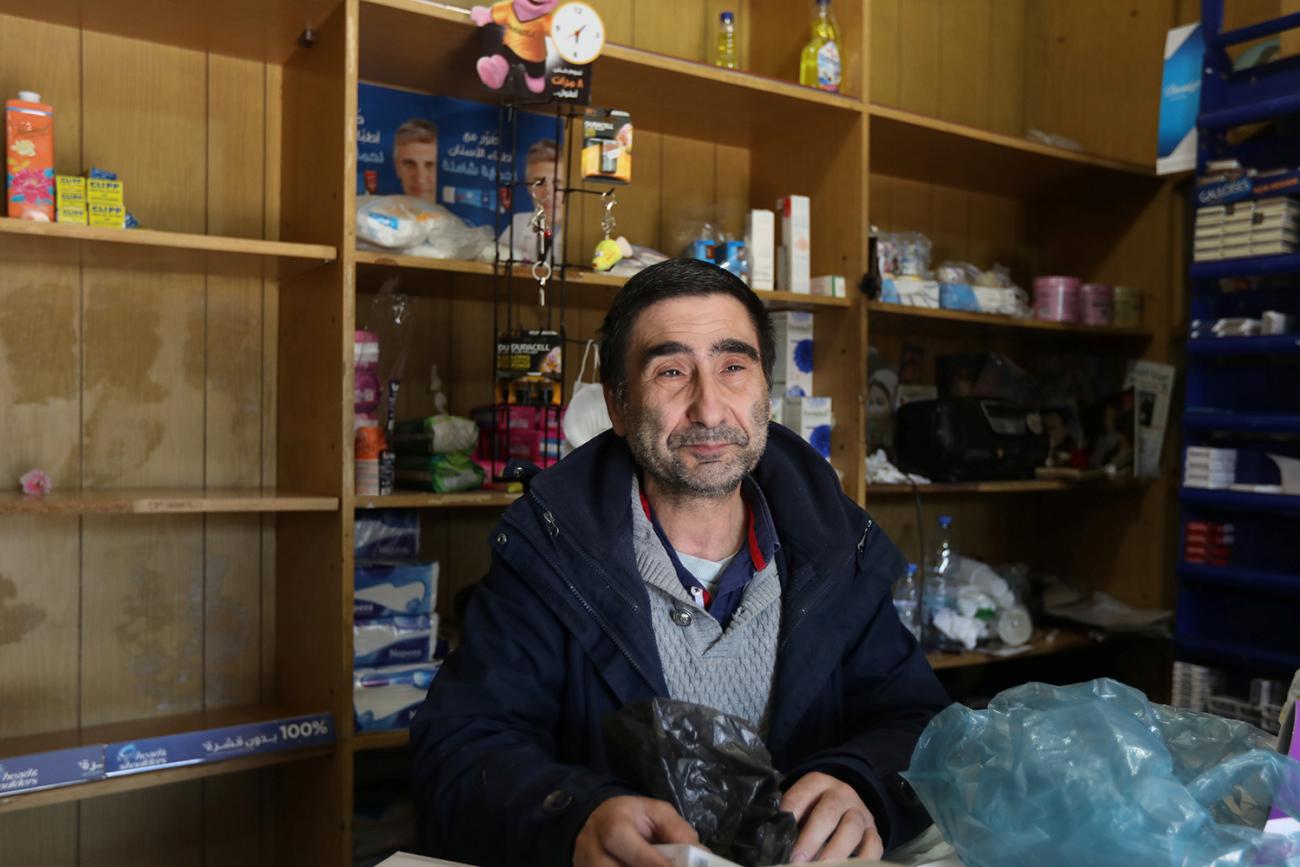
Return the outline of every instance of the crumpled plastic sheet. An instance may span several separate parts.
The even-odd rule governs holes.
[[[780,810],[782,776],[776,771],[761,737],[747,722],[703,705],[663,699],[631,704],[609,715],[603,722],[607,755],[613,772],[650,796],[672,804],[714,854],[748,867],[763,867],[787,862],[797,837],[797,824],[793,815]]]
[[[1271,806],[1292,817],[1300,816],[1300,764],[1274,751],[1272,737],[1245,723],[1152,703],[1140,692],[1108,678],[1062,687],[1032,682],[1000,693],[983,712],[952,704],[931,721],[919,741],[905,776],[967,867],[1070,867],[1088,865],[1223,867],[1230,865],[1300,866],[1300,835],[1269,834],[1261,830]]]

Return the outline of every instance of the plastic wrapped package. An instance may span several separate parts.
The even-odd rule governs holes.
[[[421,418],[406,420],[396,424],[392,438],[393,448],[404,454],[444,454],[471,451],[477,445],[479,434],[478,426],[472,419],[441,414]]]
[[[780,810],[782,776],[775,770],[761,736],[745,721],[701,705],[663,699],[631,704],[608,716],[603,723],[608,759],[614,772],[652,797],[669,802],[698,833],[701,843],[716,855],[749,867],[786,863],[796,840],[797,824],[793,815]]]
[[[878,235],[877,256],[881,273],[893,276],[929,277],[932,248],[932,244],[929,238],[919,232],[885,232]]]
[[[491,227],[471,227],[446,208],[415,197],[395,195],[368,197],[358,200],[356,229],[359,242],[378,249],[442,259],[475,259],[492,246],[493,237]]]
[[[1224,867],[1232,863],[1300,867],[1300,837],[1261,832],[1270,805],[1293,817],[1300,814],[1300,764],[1271,750],[1272,738],[1248,724],[1151,703],[1141,692],[1107,678],[1064,687],[1030,683],[1000,693],[983,712],[953,704],[933,719],[922,735],[905,776],[967,867],[1073,867],[1077,865],[1135,865],[1146,867]]]
[[[420,539],[419,512],[409,509],[377,509],[373,510],[358,510],[354,525],[354,547],[356,560],[398,560],[415,558],[419,555]]]

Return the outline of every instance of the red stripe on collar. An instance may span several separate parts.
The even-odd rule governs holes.
[[[749,504],[742,499],[746,510],[747,526],[747,540],[752,563],[757,571],[761,571],[766,568],[767,562],[763,554],[757,538],[755,527],[755,515]],[[653,520],[650,503],[642,489],[639,494],[642,507],[647,519]]]

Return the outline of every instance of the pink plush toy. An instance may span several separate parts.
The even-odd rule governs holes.
[[[541,94],[545,88],[546,39],[551,29],[551,14],[560,0],[501,0],[490,7],[476,6],[471,11],[471,19],[479,28],[494,22],[503,28],[502,48],[493,55],[481,57],[477,63],[477,71],[482,82],[491,89],[500,90],[505,83],[514,64],[523,68],[526,85],[531,92]]]

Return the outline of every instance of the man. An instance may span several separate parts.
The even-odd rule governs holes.
[[[403,194],[423,199],[431,203],[437,204],[438,132],[436,125],[424,119],[415,118],[407,121],[398,128],[395,135],[393,155],[394,168],[402,187]]]
[[[601,381],[614,427],[533,480],[528,495],[510,508],[493,536],[493,567],[469,606],[462,645],[445,663],[412,727],[413,777],[426,847],[444,857],[479,865],[615,865],[665,867],[652,843],[695,841],[695,834],[668,804],[644,798],[609,772],[599,727],[605,715],[631,702],[662,696],[702,703],[746,719],[762,732],[776,767],[788,777],[782,804],[799,822],[795,862],[874,856],[915,836],[929,820],[900,778],[923,726],[949,700],[892,606],[891,583],[905,565],[891,542],[842,491],[828,463],[788,429],[768,423],[773,337],[767,313],[758,297],[733,275],[702,261],[670,260],[642,271],[619,291],[603,324]]]
[[[551,229],[555,263],[563,262],[564,212],[564,188],[566,181],[565,171],[560,162],[557,142],[549,139],[543,139],[534,143],[526,153],[524,174],[525,188],[532,200],[533,210],[515,214],[510,224],[503,229],[499,241],[499,254],[502,259],[513,258],[517,261],[532,262],[538,258],[537,235],[531,227],[536,208],[542,208]]]

